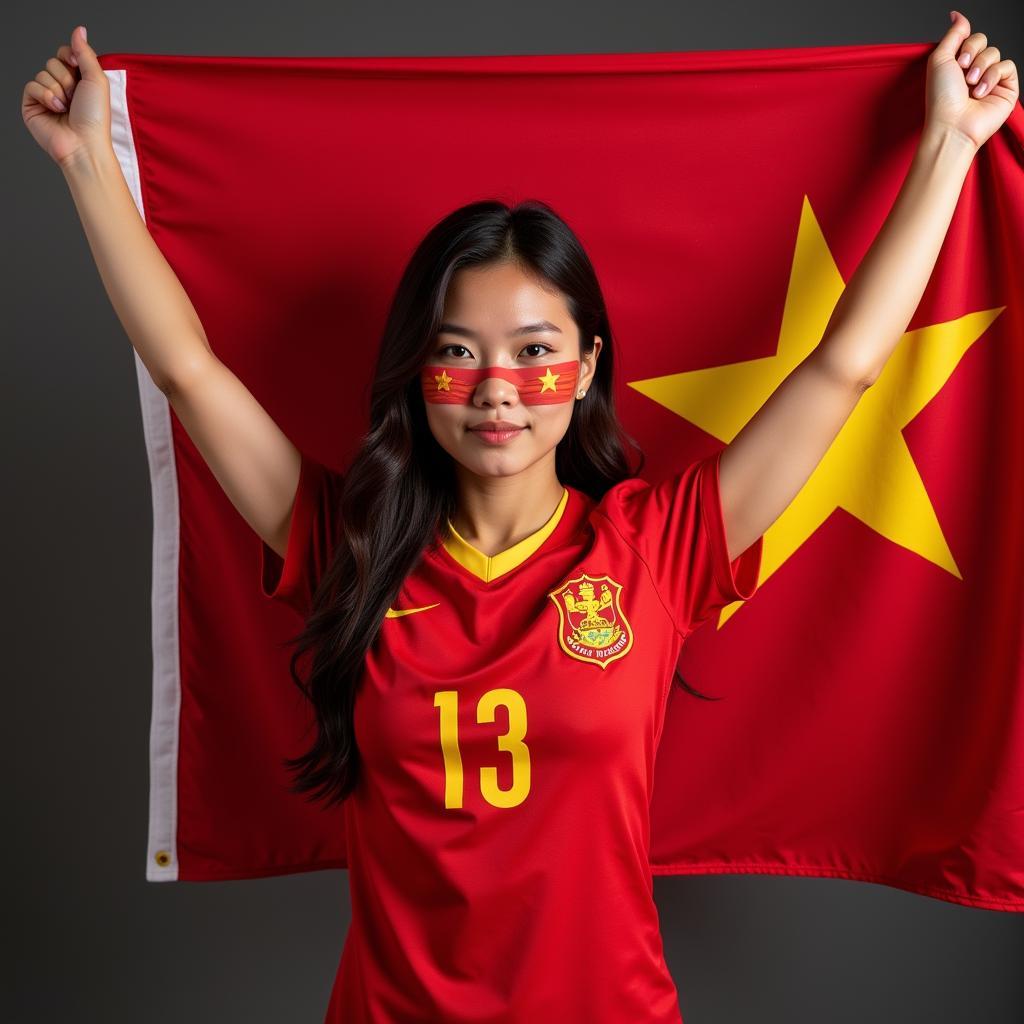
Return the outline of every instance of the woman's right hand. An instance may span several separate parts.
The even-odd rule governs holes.
[[[25,84],[21,107],[24,122],[32,136],[54,161],[62,165],[85,149],[111,147],[109,83],[94,51],[86,40],[86,29],[77,25],[71,36],[71,45],[62,45],[35,78]]]

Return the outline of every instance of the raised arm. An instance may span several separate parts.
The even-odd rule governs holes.
[[[837,303],[820,344],[786,378],[723,451],[720,462],[721,503],[730,559],[743,552],[780,517],[813,473],[866,390],[877,379],[912,318],[931,275],[969,167],[978,149],[1004,122],[1019,99],[1018,73],[1012,61],[1003,59],[982,33],[971,34],[968,20],[957,11],[952,26],[929,57],[925,125],[913,160],[889,215]]]
[[[183,425],[238,512],[273,549],[283,556],[300,469],[300,453],[237,377],[213,354],[198,316],[186,292],[152,238],[134,202],[113,151],[110,132],[109,84],[93,49],[86,42],[84,29],[75,27],[71,46],[63,45],[23,91],[22,116],[31,134],[63,170],[105,289],[130,340],[157,386],[165,393]]]

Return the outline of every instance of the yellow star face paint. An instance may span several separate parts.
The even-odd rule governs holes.
[[[575,361],[522,368],[490,367],[479,369],[464,368],[450,365],[427,365],[421,369],[421,384],[425,400],[432,403],[451,404],[470,404],[477,385],[487,377],[496,376],[513,383],[517,388],[520,401],[527,405],[564,403],[574,399],[579,368],[579,361]]]

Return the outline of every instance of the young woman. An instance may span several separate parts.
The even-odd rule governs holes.
[[[651,487],[631,472],[613,407],[613,341],[595,271],[571,229],[544,203],[472,202],[435,224],[410,258],[387,321],[373,383],[370,430],[343,475],[300,453],[211,349],[192,305],[139,218],[112,152],[106,79],[81,27],[23,90],[26,126],[64,172],[109,296],[135,348],[235,506],[262,540],[263,592],[300,610],[306,620],[291,667],[317,714],[317,741],[293,766],[296,788],[342,804],[347,832],[353,916],[328,1012],[329,1021],[562,1022],[680,1022],[676,990],[664,960],[647,854],[652,772],[674,665],[687,635],[728,602],[751,598],[757,586],[762,536],[803,486],[896,345],[926,286],[972,157],[1018,102],[1017,69],[954,11],[952,25],[928,61],[926,120],[919,148],[893,209],[834,312],[824,337],[727,447]],[[303,652],[312,654],[306,674],[295,671]]]

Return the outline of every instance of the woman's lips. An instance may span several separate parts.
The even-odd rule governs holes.
[[[476,428],[469,431],[488,444],[503,444],[513,439],[523,432],[525,428],[522,427],[513,429],[490,429]]]

